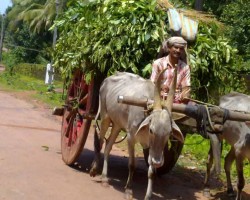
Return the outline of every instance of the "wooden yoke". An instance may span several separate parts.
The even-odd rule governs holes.
[[[239,121],[243,122],[250,121],[250,113],[238,111],[229,110],[216,106],[208,107],[208,110],[211,117],[211,121],[215,122],[215,123],[219,122],[220,123],[222,122],[221,120],[223,119],[223,124],[226,120]],[[118,103],[130,104],[131,105],[138,106],[150,109],[153,103],[153,100],[149,99],[143,99],[125,96],[118,96]],[[193,105],[179,104],[173,103],[173,112],[181,113],[196,119],[198,116],[197,112],[198,108],[198,105]]]

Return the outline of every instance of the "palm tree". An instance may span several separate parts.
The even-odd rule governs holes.
[[[23,0],[23,5],[26,6],[26,9],[21,12],[18,16],[18,20],[21,20],[28,23],[29,25],[30,30],[33,32],[40,32],[46,30],[48,30],[52,24],[54,19],[55,19],[56,12],[55,5],[55,1],[53,0],[46,0],[46,2],[45,3],[41,2],[37,2],[29,0],[27,0],[25,5]]]
[[[14,19],[11,24],[12,27],[16,27],[14,26],[19,22],[26,22],[29,26],[31,32],[36,32],[38,33],[46,31],[50,28],[53,23],[53,22],[56,17],[56,2],[58,2],[59,13],[65,5],[66,1],[67,0],[12,0],[13,4],[13,6],[11,12],[7,15],[9,15],[11,19]]]

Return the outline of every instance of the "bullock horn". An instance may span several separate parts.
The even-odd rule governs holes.
[[[167,98],[165,105],[170,113],[172,110],[174,98],[176,86],[177,78],[177,68],[175,68],[174,71],[174,77],[171,83],[169,92]]]
[[[161,100],[161,82],[162,76],[166,69],[165,69],[161,71],[159,75],[155,84],[154,97],[154,101],[153,108],[154,110],[158,109],[162,109]]]

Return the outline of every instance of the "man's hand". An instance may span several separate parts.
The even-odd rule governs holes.
[[[189,86],[185,87],[182,89],[181,95],[180,93],[180,98],[181,102],[186,104],[186,102],[187,104],[189,100],[188,100],[190,97],[191,87]]]

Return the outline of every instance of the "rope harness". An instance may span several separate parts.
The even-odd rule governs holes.
[[[197,114],[196,118],[197,126],[197,130],[204,138],[208,139],[208,133],[216,133],[214,134],[221,133],[223,130],[223,125],[228,118],[229,114],[229,111],[226,109],[222,109],[216,106],[209,107],[206,105],[197,105]]]

